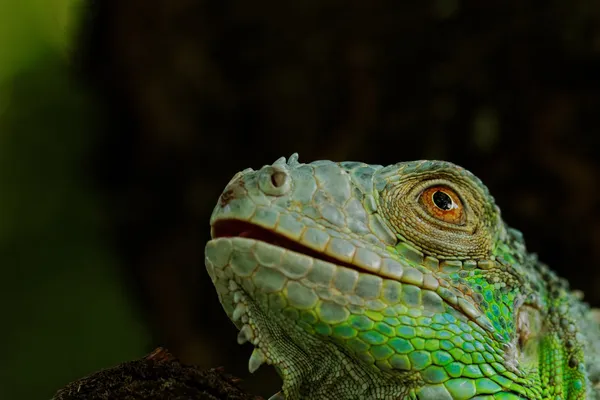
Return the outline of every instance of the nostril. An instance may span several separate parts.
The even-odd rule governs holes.
[[[271,176],[271,182],[274,187],[277,188],[284,186],[286,182],[287,176],[286,172],[280,171],[274,171]]]
[[[280,196],[286,193],[290,189],[291,181],[290,177],[287,171],[277,166],[267,166],[262,169],[259,176],[259,187],[266,195]]]

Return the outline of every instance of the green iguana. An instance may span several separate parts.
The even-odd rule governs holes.
[[[473,174],[453,164],[441,161],[404,162],[385,167],[357,162],[317,161],[303,165],[296,154],[255,171],[249,168],[235,175],[222,193],[211,217],[212,239],[206,246],[206,267],[226,313],[239,329],[238,343],[251,342],[255,347],[248,365],[252,373],[263,363],[274,365],[283,380],[283,389],[272,399],[506,399],[599,399],[600,365],[600,328],[594,313],[568,285],[526,249],[521,233],[507,226],[486,187]]]

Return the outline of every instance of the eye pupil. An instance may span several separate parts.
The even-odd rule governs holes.
[[[442,210],[446,211],[452,209],[453,207],[453,201],[451,197],[447,194],[443,192],[438,190],[432,195],[432,199],[435,205]]]

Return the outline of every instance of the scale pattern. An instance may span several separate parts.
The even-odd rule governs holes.
[[[521,234],[504,223],[491,195],[479,179],[460,167],[444,161],[403,162],[386,167],[356,162],[318,161],[303,165],[295,154],[255,171],[249,168],[235,175],[223,192],[211,218],[213,240],[206,245],[206,266],[225,312],[239,329],[238,343],[251,342],[255,348],[248,363],[251,373],[264,363],[274,365],[284,381],[283,389],[273,399],[580,399],[597,397],[599,328],[592,311],[533,254],[527,252]],[[456,224],[429,211],[422,198],[433,187],[453,193],[460,208]]]

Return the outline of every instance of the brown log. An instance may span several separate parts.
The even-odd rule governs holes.
[[[70,383],[56,393],[52,400],[136,400],[140,399],[155,400],[262,400],[261,397],[245,393],[238,385],[240,380],[226,373],[223,368],[214,368],[202,371],[193,366],[183,365],[176,358],[163,348],[158,348],[147,356],[138,360],[123,363],[114,367],[96,372],[88,376]]]

